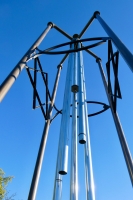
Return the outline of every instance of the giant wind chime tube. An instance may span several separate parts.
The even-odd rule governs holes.
[[[61,200],[62,192],[62,179],[63,175],[67,174],[68,162],[68,150],[69,128],[70,112],[71,98],[72,95],[72,118],[71,139],[71,150],[70,181],[70,200],[78,200],[78,180],[77,149],[77,131],[79,134],[79,143],[84,145],[85,162],[85,166],[86,198],[88,200],[95,200],[94,182],[92,164],[91,152],[90,139],[89,131],[88,116],[87,104],[86,99],[86,95],[85,78],[84,73],[83,56],[81,51],[79,52],[70,53],[69,57],[68,64],[66,79],[64,96],[63,103],[62,116],[61,120],[60,133],[58,151],[55,178],[53,197],[53,200]],[[77,48],[81,48],[81,43],[76,43],[71,45],[71,49]],[[79,126],[77,126],[77,108],[79,115]]]
[[[70,177],[70,200],[78,200],[78,174],[77,157],[77,94],[78,90],[77,75],[77,53],[75,52],[73,53],[72,54],[72,77],[73,77],[71,90],[72,92],[72,124],[71,141],[71,158]]]
[[[79,54],[79,67],[83,68],[82,69],[83,79],[83,89],[84,97],[85,113],[85,120],[86,136],[86,142],[84,146],[85,148],[85,171],[86,187],[86,194],[87,200],[95,200],[94,182],[93,172],[92,163],[91,149],[90,140],[89,126],[88,119],[88,114],[86,94],[85,77],[84,71],[83,58],[82,52],[77,53]],[[79,49],[81,47],[80,43],[79,45]]]
[[[54,187],[53,196],[53,200],[61,200],[62,192],[62,175],[63,175],[67,174],[68,160],[68,139],[69,129],[70,111],[71,95],[71,91],[72,75],[71,77],[72,71],[71,62],[72,58],[72,54],[70,54],[69,57],[67,71],[65,87],[63,103],[62,115],[61,122],[60,132],[58,148],[58,152],[57,159],[55,176]]]

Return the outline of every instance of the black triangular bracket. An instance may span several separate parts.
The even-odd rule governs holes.
[[[41,110],[45,119],[46,120],[47,120],[48,114],[48,102],[49,98],[48,98],[50,94],[49,95],[48,84],[48,74],[45,72],[44,72],[40,62],[39,58],[35,58],[34,61],[34,68],[31,68],[27,66],[26,67],[27,72],[30,79],[30,81],[33,87],[33,109],[40,108],[41,108]],[[42,103],[38,92],[37,89],[37,73],[40,72],[42,76],[43,81],[46,88],[45,96],[46,98],[46,103]],[[33,79],[31,74],[31,72],[30,74],[30,70],[33,70],[34,72]],[[36,104],[36,100],[38,100],[39,105]],[[37,70],[37,65],[40,68],[38,69]],[[45,105],[45,109],[44,111],[44,107]]]
[[[108,40],[108,63],[107,61],[106,66],[108,81],[108,92],[110,96],[111,94],[112,105],[113,103],[114,112],[116,113],[117,102],[117,98],[123,99],[122,98],[119,82],[118,77],[118,67],[119,53],[118,51],[114,53],[113,54],[113,50],[111,40]],[[110,70],[111,68],[110,63],[112,63],[114,75],[114,91],[112,91],[112,88],[110,74]]]

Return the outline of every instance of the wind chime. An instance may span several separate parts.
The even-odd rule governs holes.
[[[84,145],[86,192],[86,200],[95,200],[95,194],[93,172],[90,139],[88,117],[99,114],[110,108],[111,110],[114,121],[117,131],[122,150],[126,163],[132,184],[133,184],[133,166],[132,159],[122,128],[117,112],[117,98],[122,98],[118,77],[118,64],[119,52],[123,57],[132,71],[133,71],[133,56],[130,52],[109,27],[100,16],[100,14],[97,10],[93,15],[80,34],[74,34],[73,38],[57,26],[51,22],[48,23],[48,26],[37,40],[27,52],[9,75],[1,85],[0,102],[2,100],[24,67],[26,70],[33,88],[33,109],[36,109],[36,99],[38,102],[45,120],[45,124],[38,153],[28,198],[28,200],[35,200],[36,196],[45,149],[50,125],[52,121],[58,114],[62,114],[57,158],[56,169],[54,184],[53,200],[61,200],[62,192],[62,177],[67,174],[68,162],[68,153],[69,125],[70,117],[72,117],[71,133],[71,161],[70,174],[71,172],[70,181],[70,200],[78,200],[78,170],[77,161],[78,157],[77,152],[77,148],[78,140],[81,145]],[[95,59],[98,64],[101,75],[108,100],[109,106],[101,102],[93,102],[87,101],[86,94],[85,76],[84,71],[83,56],[82,51],[84,50],[87,52]],[[51,96],[48,86],[48,74],[44,72],[39,58],[41,54],[65,54],[65,55],[57,67],[57,72],[52,94]],[[65,43],[44,50],[37,48],[51,28],[54,28],[72,41]],[[65,87],[63,103],[63,107],[62,110],[58,110],[55,104],[55,99],[59,81],[61,71],[63,64],[68,56],[68,62]],[[109,37],[104,37],[81,39],[82,36],[95,18],[99,21]],[[108,60],[106,65],[107,73],[107,81],[102,66],[101,59],[89,49],[104,43],[108,41]],[[41,73],[46,89],[46,102],[42,104],[36,85],[37,73]],[[103,105],[103,110],[89,115],[87,108],[87,103],[97,103]],[[113,67],[115,84],[114,91],[112,89],[110,75],[111,62]],[[53,51],[53,50],[67,45],[71,46],[69,50],[61,51]],[[84,47],[82,43],[88,41],[98,41],[98,42]],[[34,59],[34,68],[28,67],[28,62],[32,59]],[[112,42],[116,47],[118,51],[114,53],[113,51]],[[53,108],[58,112],[53,116],[52,114]],[[30,71],[34,70],[34,75],[32,78]],[[70,114],[70,104],[72,107],[72,116]],[[48,105],[49,98],[51,103]]]
[[[68,160],[68,149],[69,127],[70,113],[71,95],[72,97],[72,112],[71,143],[71,163],[70,194],[70,200],[78,199],[78,177],[77,154],[77,136],[79,136],[79,143],[84,144],[85,158],[86,189],[87,195],[87,199],[95,199],[94,186],[93,173],[92,166],[91,151],[89,134],[88,115],[86,97],[86,92],[84,72],[83,57],[82,52],[80,51],[78,52],[70,53],[69,57],[68,64],[66,79],[66,83],[65,87],[63,105],[60,132],[57,161],[55,179],[53,200],[61,199],[62,187],[62,179],[63,175],[67,174]],[[79,35],[75,35],[73,40],[77,42],[71,45],[71,50],[81,48],[81,44],[76,37]]]

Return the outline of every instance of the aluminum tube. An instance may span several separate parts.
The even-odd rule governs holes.
[[[55,177],[54,184],[53,199],[54,200],[61,200],[62,194],[62,178],[63,178],[61,174],[59,174],[60,159],[61,155],[60,156],[61,152],[61,147],[62,139],[63,135],[61,131],[60,132],[59,140],[58,149],[57,157],[56,166]]]
[[[86,95],[86,91],[85,80],[84,67],[83,70],[83,74],[84,90],[85,106],[85,114],[86,130],[86,142],[84,148],[85,146],[85,173],[86,189],[86,199],[89,200],[95,200],[95,194],[94,179],[93,174],[92,159],[91,152],[90,135],[89,130],[88,113],[87,105],[86,100],[87,102]]]
[[[61,200],[62,196],[62,174],[61,176],[58,172],[56,179],[54,188],[56,189],[54,189],[53,200]]]
[[[59,83],[60,73],[62,68],[61,64],[58,68],[58,69],[55,81],[53,90],[52,94],[51,103],[49,107],[48,115],[48,119],[45,124],[43,133],[39,149],[37,158],[34,171],[31,184],[29,193],[28,200],[35,200],[36,198],[36,196],[38,185],[39,180],[42,166],[43,159],[46,145],[48,134],[49,129],[50,125],[50,119],[51,117],[54,104],[57,91],[58,83]]]
[[[78,200],[78,173],[77,156],[77,93],[73,93],[73,100],[72,117],[72,130],[71,147],[71,164],[70,171],[71,169],[70,182],[70,200]]]
[[[114,44],[119,51],[122,56],[130,68],[133,73],[133,55],[121,41],[110,28],[100,16],[99,14],[101,14],[97,12],[95,15],[95,16],[98,20],[108,35],[112,40]]]
[[[82,53],[80,50],[78,53],[78,71],[79,85],[78,83],[79,87],[79,94],[78,92],[79,96],[79,143],[84,144],[86,141],[86,133],[85,118],[85,102],[84,98],[83,83],[83,64]],[[78,44],[78,48],[81,48],[81,44]]]
[[[57,172],[59,172],[59,150],[61,149],[58,149],[58,153],[56,167],[55,177],[54,184],[53,199],[54,200],[61,200],[62,194],[62,175],[61,175]]]
[[[39,46],[39,45],[45,37],[49,31],[52,27],[52,24],[48,24],[48,26],[43,32],[40,36],[30,48],[22,58],[11,72],[4,81],[1,85],[0,88],[0,103],[4,97],[15,81],[23,69],[25,67],[26,63],[27,60],[31,53],[32,54],[34,52],[35,48]]]
[[[69,130],[70,112],[71,96],[71,92],[72,74],[72,54],[69,55],[68,67],[67,71],[65,87],[63,103],[62,116],[61,122],[60,133],[62,139],[60,145],[59,143],[60,147],[61,145],[60,156],[59,172],[62,176],[63,175],[67,174],[68,162],[68,138]]]
[[[73,77],[72,83],[71,90],[73,93],[77,93],[79,89],[77,81],[77,54],[78,53],[74,52],[72,54],[72,69],[73,73],[72,71]],[[74,44],[72,44],[72,48],[74,48]]]
[[[108,100],[112,114],[116,128],[118,135],[118,136],[121,146],[123,153],[126,163],[128,170],[132,185],[133,187],[133,164],[132,159],[129,148],[128,149],[128,144],[127,144],[123,129],[122,128],[122,124],[121,126],[120,120],[118,116],[117,111],[115,114],[113,107],[111,99],[111,97],[108,93],[108,88],[106,79],[102,66],[100,59],[97,60],[97,61],[101,75],[105,89]]]
[[[73,95],[72,118],[72,129],[71,146],[71,165],[70,169],[71,171],[70,180],[70,200],[78,200],[78,174],[77,157],[77,93],[73,92],[72,95]],[[77,54],[76,52],[72,54],[73,60],[73,73],[72,71],[73,77],[73,85],[77,85]]]

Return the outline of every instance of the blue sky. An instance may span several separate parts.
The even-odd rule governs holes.
[[[0,83],[4,82],[3,81],[27,50],[46,27],[48,22],[52,21],[64,30],[71,35],[79,33],[96,10],[100,11],[102,17],[114,31],[132,53],[133,51],[133,22],[132,18],[133,8],[133,4],[131,0],[117,2],[114,0],[103,0],[99,1],[93,0],[75,1],[65,0],[61,1],[53,0],[47,1],[37,0],[10,1],[0,0],[0,42],[1,46],[0,57]],[[13,175],[14,179],[9,188],[11,194],[16,192],[16,199],[26,200],[28,195],[38,149],[44,125],[44,120],[40,109],[32,110],[32,88],[25,70],[23,71],[13,86],[0,105],[0,123],[1,145],[1,152],[0,167],[5,171],[7,175]],[[123,200],[127,199],[129,200],[133,199],[133,191],[120,145],[110,110],[93,118],[89,118],[92,153],[94,177],[96,192],[96,200],[115,200],[119,199]],[[118,111],[128,144],[132,155],[133,155],[133,94],[132,90],[133,80],[133,74],[121,56],[120,55],[119,66],[119,78],[122,95],[122,100],[118,100]],[[51,125],[46,148],[42,170],[37,196],[37,200],[45,199],[49,200],[52,199],[57,150],[60,125],[60,115]],[[88,100],[101,101],[108,104],[104,89],[96,61],[84,52],[84,59],[87,93]],[[63,56],[53,56],[45,55],[42,59],[44,70],[49,73],[49,86],[51,92],[57,66]],[[78,160],[79,164],[79,200],[85,199],[84,178],[84,162],[83,145],[78,145],[79,156]],[[63,42],[67,42],[69,40],[55,31],[53,28],[39,48],[44,49]],[[82,38],[93,37],[106,36],[106,34],[100,25],[96,19]],[[66,61],[63,68],[57,94],[56,103],[59,108],[62,108],[62,102],[67,61]],[[107,43],[102,46],[92,50],[102,58],[104,70],[107,59]],[[62,200],[69,200],[69,186],[70,168],[68,174],[63,180],[63,193]],[[96,105],[88,105],[89,114],[101,108]],[[45,90],[41,81],[38,81],[38,87],[43,99],[44,96],[43,91]],[[32,66],[32,60],[30,65]]]

